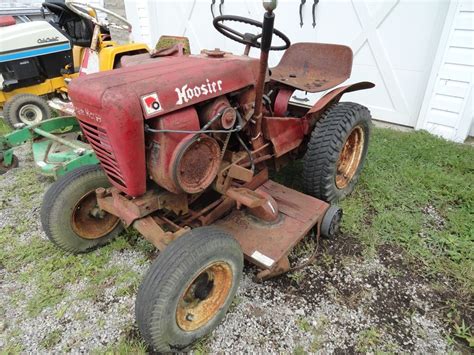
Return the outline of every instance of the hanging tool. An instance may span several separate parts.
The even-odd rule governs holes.
[[[301,0],[300,6],[299,7],[300,23],[300,27],[303,27],[303,15],[302,13],[303,7],[306,2],[306,0]]]
[[[226,0],[220,0],[219,9],[220,14],[221,16],[223,15],[222,8],[224,4],[224,1]]]
[[[314,0],[314,2],[312,6],[312,13],[313,21],[312,25],[314,29],[316,26],[316,8],[319,2],[319,0]]]
[[[213,8],[216,2],[216,0],[212,0],[210,8],[211,10],[212,17],[215,18],[214,10]]]

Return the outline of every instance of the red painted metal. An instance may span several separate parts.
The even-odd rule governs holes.
[[[324,95],[321,99],[316,102],[310,110],[306,113],[305,117],[309,118],[320,113],[325,110],[327,106],[333,103],[338,102],[344,93],[373,88],[375,84],[370,82],[364,81],[365,82],[360,82],[345,86],[339,87],[335,89]]]
[[[270,180],[261,186],[259,190],[266,192],[275,200],[279,207],[280,218],[276,223],[260,222],[253,217],[248,216],[247,212],[243,210],[235,210],[228,216],[216,222],[216,224],[234,236],[240,244],[246,258],[263,269],[272,269],[276,266],[278,261],[285,257],[296,244],[316,225],[320,223],[330,205],[325,202],[291,189]]]
[[[177,193],[182,191],[177,185],[173,173],[173,168],[176,158],[176,154],[180,146],[188,142],[193,138],[193,134],[167,133],[154,133],[150,135],[150,143],[151,147],[147,159],[147,165],[150,177],[157,183],[169,191]],[[193,107],[189,107],[182,110],[171,113],[158,119],[150,120],[150,126],[155,129],[184,130],[199,130],[200,126],[199,119],[196,111]]]
[[[226,54],[223,58],[213,58],[203,55],[197,56],[167,57],[159,58],[154,62],[81,77],[72,81],[69,87],[69,94],[76,109],[77,116],[83,128],[88,125],[96,132],[100,131],[100,137],[85,133],[96,143],[96,150],[101,152],[100,160],[113,184],[130,196],[138,196],[146,192],[144,119],[162,116],[207,100],[254,85],[258,74],[259,64],[257,59]],[[155,97],[152,107],[146,105],[145,100],[151,96]],[[107,170],[107,164],[111,165]]]
[[[300,118],[288,117],[265,117],[263,123],[263,130],[265,138],[272,142],[275,157],[279,157],[298,147],[302,143],[305,132],[305,120]]]
[[[288,107],[289,101],[292,95],[295,90],[291,88],[284,88],[280,89],[275,99],[274,110],[274,116],[279,117],[283,117],[287,116],[288,112]]]
[[[15,18],[12,16],[0,16],[0,27],[5,27],[13,25],[17,24],[16,23]]]

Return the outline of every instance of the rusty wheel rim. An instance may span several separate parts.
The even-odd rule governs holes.
[[[233,273],[229,264],[225,262],[215,262],[203,269],[190,283],[180,297],[176,312],[176,318],[178,326],[185,331],[193,331],[202,327],[218,314],[223,307],[231,290],[233,281]]]
[[[336,183],[337,188],[342,189],[348,185],[356,173],[362,158],[365,136],[363,129],[359,126],[356,126],[351,132],[347,138],[339,157],[337,164]]]
[[[71,223],[73,231],[79,236],[84,239],[98,239],[105,236],[114,230],[120,222],[119,218],[99,209],[96,198],[95,191],[91,191],[83,196],[74,207],[71,218]]]

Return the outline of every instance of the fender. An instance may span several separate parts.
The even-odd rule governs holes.
[[[375,83],[364,81],[337,88],[332,90],[326,94],[314,104],[312,108],[305,114],[305,119],[310,119],[318,116],[330,105],[334,103],[339,102],[343,94],[350,92],[368,89],[375,87]]]

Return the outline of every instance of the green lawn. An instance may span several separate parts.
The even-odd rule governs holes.
[[[430,274],[442,273],[455,279],[466,292],[474,292],[474,146],[455,144],[435,137],[425,132],[404,133],[387,129],[374,129],[366,164],[355,192],[341,204],[344,211],[343,228],[345,232],[353,235],[363,242],[369,254],[375,252],[377,246],[384,243],[392,243],[402,246],[413,259],[419,261],[426,267],[424,271]],[[298,189],[302,188],[299,181],[294,179],[302,168],[301,163],[296,163],[277,177],[279,181]]]

